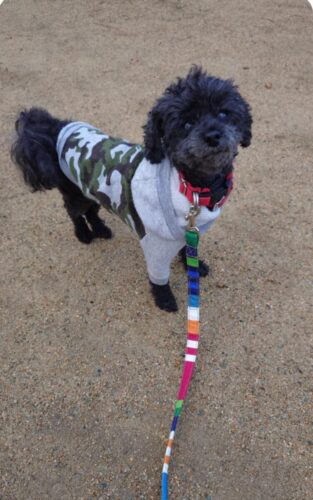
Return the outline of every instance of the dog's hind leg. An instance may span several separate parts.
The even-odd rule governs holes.
[[[90,207],[94,202],[85,198],[80,192],[76,192],[74,196],[68,193],[63,193],[64,205],[66,209],[68,214],[72,221],[74,225],[74,229],[77,239],[83,243],[88,244],[91,242],[94,236],[87,224],[84,216]]]
[[[85,214],[86,218],[92,229],[93,237],[96,238],[101,238],[108,239],[112,238],[112,231],[99,216],[98,213],[101,207],[92,201],[92,204]]]

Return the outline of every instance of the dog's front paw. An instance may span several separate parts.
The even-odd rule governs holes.
[[[199,260],[199,273],[200,277],[205,277],[209,274],[210,270],[209,266],[203,260]]]
[[[199,260],[199,269],[198,267],[199,275],[200,277],[204,277],[208,275],[210,271],[209,265],[205,263],[206,262],[200,259]],[[188,268],[187,264],[186,251],[186,247],[182,247],[184,248],[179,252],[180,257],[186,271]]]
[[[168,312],[176,312],[178,309],[177,303],[169,285],[170,284],[162,285],[158,285],[154,284],[150,281],[152,295],[154,296],[155,303],[159,308]]]
[[[96,238],[112,239],[113,234],[110,228],[107,226],[101,221],[96,225],[93,226],[93,236]]]
[[[78,240],[83,243],[86,244],[90,244],[93,239],[93,234],[88,227],[87,224],[80,224],[75,226],[75,234]]]

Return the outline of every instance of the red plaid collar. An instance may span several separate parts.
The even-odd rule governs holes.
[[[226,175],[222,186],[219,187],[219,191],[222,187],[222,195],[219,200],[215,201],[214,191],[210,188],[202,188],[193,186],[186,180],[181,172],[179,174],[180,185],[179,188],[179,192],[185,195],[190,203],[193,204],[193,193],[198,193],[200,206],[206,206],[209,210],[213,210],[218,207],[221,207],[226,202],[228,197],[230,193],[233,188],[233,171]]]

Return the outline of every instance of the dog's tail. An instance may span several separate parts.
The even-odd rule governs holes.
[[[11,157],[21,170],[26,183],[32,187],[34,191],[43,190],[49,190],[59,186],[62,175],[59,165],[56,147],[57,138],[60,131],[68,122],[59,120],[51,116],[48,112],[43,109],[37,108],[31,108],[20,113],[16,121],[15,126],[17,137],[11,149]]]

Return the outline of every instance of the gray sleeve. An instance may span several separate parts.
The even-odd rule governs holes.
[[[180,249],[184,247],[185,243],[184,239],[182,238],[178,240],[172,240],[162,239],[155,234],[149,233],[140,241],[140,243],[144,253],[147,266],[148,275],[151,282],[157,285],[164,285],[168,283],[170,274],[170,265],[172,260],[178,253]]]

